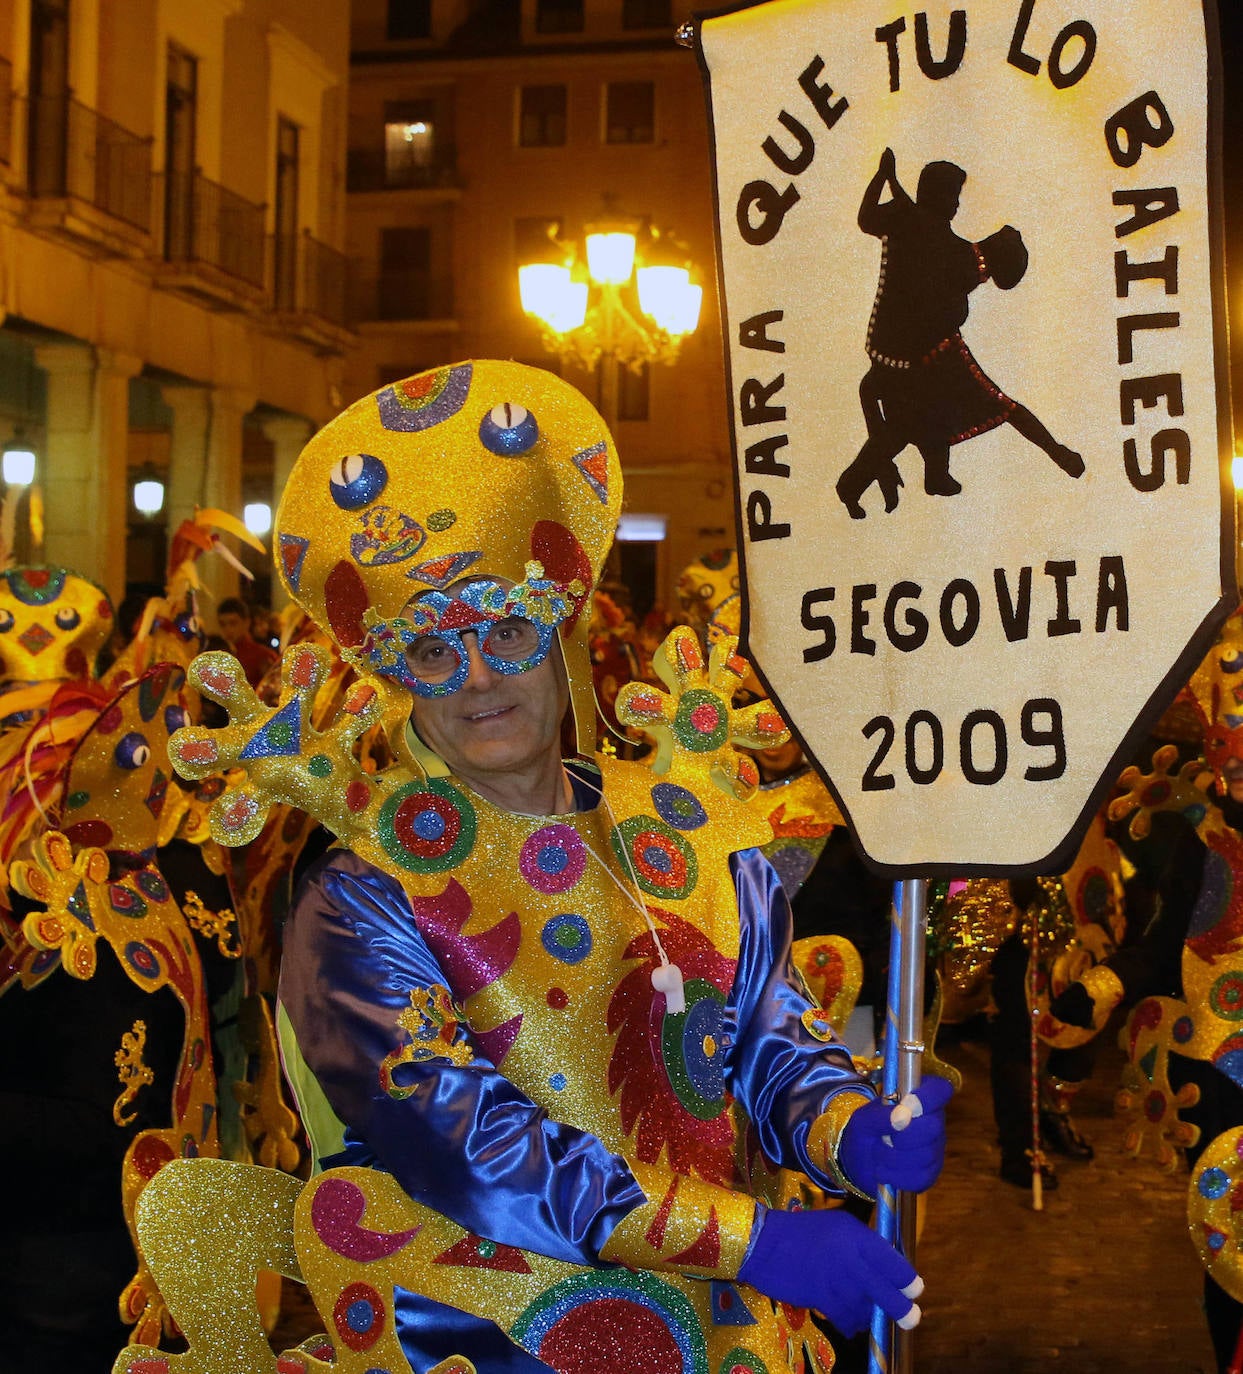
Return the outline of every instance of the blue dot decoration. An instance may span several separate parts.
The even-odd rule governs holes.
[[[1192,1038],[1194,1027],[1192,1019],[1188,1016],[1182,1016],[1176,1019],[1171,1032],[1173,1040],[1180,1044],[1185,1044]]]
[[[673,861],[669,853],[663,848],[651,844],[643,850],[642,855],[644,862],[661,875],[667,875],[672,871]]]
[[[137,885],[146,896],[157,902],[167,901],[170,895],[168,886],[160,873],[153,869],[142,869],[136,873],[135,878]]]
[[[1211,1231],[1207,1238],[1207,1244],[1209,1249],[1215,1253],[1219,1252],[1224,1246],[1226,1239],[1225,1233],[1218,1230]]]
[[[349,1304],[346,1313],[346,1320],[350,1328],[357,1332],[366,1332],[371,1328],[374,1317],[374,1311],[371,1303],[365,1299],[359,1299]]]
[[[706,811],[692,792],[685,788],[672,783],[657,783],[652,789],[652,799],[659,818],[676,829],[686,831],[698,829],[706,823],[708,818]]]
[[[565,1074],[561,1072],[556,1072],[550,1076],[549,1081],[550,1086],[557,1092],[563,1091],[567,1085],[567,1078]]]
[[[567,865],[569,856],[564,848],[550,844],[544,846],[539,850],[536,861],[539,868],[544,873],[553,875],[561,873]]]
[[[539,428],[534,416],[523,407],[511,402],[501,402],[485,414],[479,426],[479,438],[484,447],[498,456],[514,457],[528,452],[539,439]]]
[[[142,977],[150,979],[156,977],[160,970],[159,960],[146,945],[139,942],[128,942],[124,950],[124,958],[131,968]]]
[[[544,926],[541,932],[541,941],[546,952],[559,961],[568,965],[576,965],[588,957],[592,948],[592,935],[586,920],[580,915],[573,913],[562,913],[551,918]]]
[[[1223,1196],[1228,1191],[1230,1184],[1229,1177],[1224,1170],[1218,1167],[1210,1167],[1203,1172],[1198,1183],[1198,1187],[1202,1196],[1210,1200],[1216,1200]]]
[[[376,500],[383,491],[388,481],[387,467],[380,459],[371,454],[357,453],[342,458],[333,466],[329,481],[329,490],[335,504],[341,509],[349,511],[358,510]]]
[[[422,840],[433,841],[438,840],[444,835],[447,823],[444,817],[439,812],[429,808],[418,813],[412,821],[412,829]]]
[[[121,769],[132,770],[142,767],[150,757],[150,748],[147,740],[140,732],[130,732],[123,736],[114,748],[114,760]]]

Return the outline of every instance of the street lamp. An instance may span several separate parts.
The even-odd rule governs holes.
[[[549,235],[560,261],[520,265],[518,273],[522,308],[541,323],[544,346],[564,361],[591,371],[604,359],[611,359],[637,373],[648,363],[673,363],[684,338],[696,329],[702,302],[702,287],[691,283],[689,269],[669,238],[647,230],[641,238],[634,221],[612,218],[586,225],[583,252]]]

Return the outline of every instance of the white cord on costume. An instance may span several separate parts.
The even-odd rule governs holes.
[[[671,1014],[682,1014],[686,1009],[684,982],[680,968],[669,959],[645,901],[630,854],[624,844],[618,846],[635,891],[631,893],[612,871],[608,863],[584,841],[584,847],[602,868],[610,880],[641,914],[653,939],[661,965],[652,971],[651,980],[653,988],[665,996],[667,1011]],[[619,830],[615,815],[603,790],[580,773],[576,773],[575,777],[599,796],[615,831]]]

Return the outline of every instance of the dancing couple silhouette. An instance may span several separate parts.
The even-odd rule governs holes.
[[[969,293],[989,279],[1004,291],[1014,288],[1025,276],[1029,256],[1019,231],[1008,224],[977,244],[961,238],[951,228],[967,173],[951,162],[929,162],[921,171],[914,201],[898,182],[893,150],[886,149],[863,197],[858,216],[859,228],[882,241],[882,258],[866,343],[871,365],[858,388],[868,436],[859,454],[836,481],[836,492],[853,519],[866,517],[860,500],[873,482],[881,488],[886,513],[896,509],[903,481],[895,459],[908,444],[918,449],[924,464],[924,492],[949,497],[963,490],[949,469],[951,447],[1008,422],[1072,478],[1083,475],[1082,455],[1057,441],[1031,411],[1003,393],[981,369],[959,332],[969,315]]]

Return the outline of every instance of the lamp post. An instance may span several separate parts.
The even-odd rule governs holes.
[[[525,264],[518,269],[522,309],[540,322],[544,346],[566,362],[589,370],[611,360],[638,374],[645,364],[674,362],[683,340],[697,328],[703,289],[690,281],[689,265],[667,236],[640,230],[634,221],[610,216],[585,226],[583,251],[550,235],[550,241],[560,261]],[[611,369],[601,368],[601,408],[611,431],[618,419],[616,378]]]

